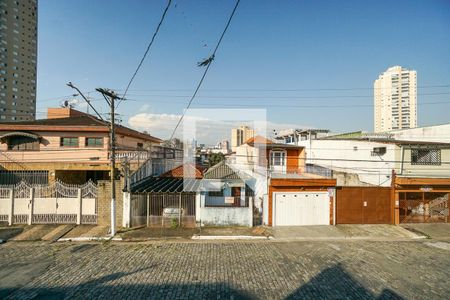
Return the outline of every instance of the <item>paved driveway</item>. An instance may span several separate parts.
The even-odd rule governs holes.
[[[22,299],[71,298],[85,299],[90,298],[125,299],[154,298],[174,299],[179,298],[198,299],[202,298],[241,299],[251,298],[272,299],[310,299],[314,298],[331,299],[401,299],[447,299],[450,292],[448,281],[450,275],[450,248],[446,248],[447,243],[430,240],[404,242],[364,241],[313,242],[277,242],[269,241],[247,242],[214,242],[92,243],[84,244],[28,242],[10,242],[0,246],[0,298]]]

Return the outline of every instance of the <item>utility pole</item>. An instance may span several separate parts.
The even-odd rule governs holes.
[[[111,116],[110,119],[110,169],[111,191],[111,236],[114,237],[116,232],[116,211],[115,202],[116,198],[115,183],[115,151],[116,147],[115,142],[115,100],[120,98],[112,91],[106,89],[98,88],[96,90],[101,93],[110,107],[110,112]]]
[[[70,82],[66,85],[76,90],[83,98],[87,103],[94,111],[101,120],[103,120],[103,119],[99,113],[91,103],[89,99],[85,97],[83,93],[75,86],[71,83],[73,82]]]

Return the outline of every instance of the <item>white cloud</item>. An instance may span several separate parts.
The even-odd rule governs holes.
[[[140,112],[128,119],[128,123],[131,127],[141,131],[146,131],[152,135],[162,139],[168,139],[182,115],[174,114],[157,114],[144,112]],[[224,139],[231,139],[231,129],[245,123],[237,121],[229,122],[220,120],[216,120],[193,116],[186,115],[184,121],[196,121],[196,138],[200,143],[213,144]],[[298,124],[269,122],[266,123],[267,131],[267,135],[270,139],[273,135],[273,130],[279,130],[295,128],[311,128],[311,126],[303,126]],[[183,133],[182,122],[177,130],[175,137],[181,138]]]
[[[78,99],[69,99],[71,100],[67,100],[68,104],[75,108],[76,109],[80,110],[84,110],[86,109],[88,105],[86,101]]]
[[[144,106],[143,104],[139,110],[139,112],[147,112],[149,110],[150,106],[149,104],[144,104]]]

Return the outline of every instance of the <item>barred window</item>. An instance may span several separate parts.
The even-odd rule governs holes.
[[[77,147],[79,146],[78,141],[78,137],[61,137],[60,142],[60,146],[63,147]]]
[[[13,151],[38,151],[39,149],[39,141],[35,139],[29,137],[23,136],[13,136],[15,137],[10,137],[8,141],[8,150]]]
[[[441,150],[439,149],[411,149],[411,164],[414,165],[441,165]]]
[[[103,147],[103,138],[91,137],[87,137],[85,140],[85,146],[88,147]]]

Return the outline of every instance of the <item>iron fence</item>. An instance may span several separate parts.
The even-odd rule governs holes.
[[[134,227],[145,225],[149,227],[171,227],[175,226],[188,227],[195,227],[195,193],[150,193],[146,194],[131,194],[131,226]]]
[[[22,181],[26,182],[30,184],[48,184],[49,171],[44,171],[22,170],[17,170],[13,171],[7,170],[0,170],[0,185],[14,185]]]

